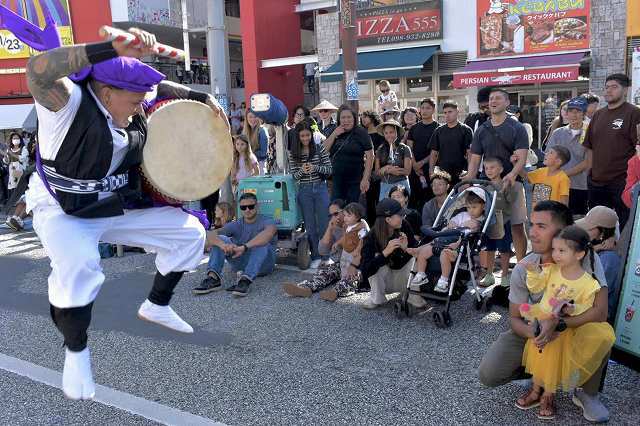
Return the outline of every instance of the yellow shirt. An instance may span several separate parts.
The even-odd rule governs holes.
[[[535,206],[538,202],[547,200],[556,201],[561,201],[561,197],[569,197],[570,180],[564,171],[558,171],[555,175],[551,176],[548,175],[548,168],[544,167],[528,173],[529,182],[533,185],[532,200],[532,205]]]
[[[536,313],[544,318],[552,315],[554,309],[557,303],[562,301],[569,302],[573,301],[575,309],[570,316],[580,315],[593,306],[596,294],[601,288],[597,281],[589,274],[585,272],[581,277],[575,280],[568,280],[562,276],[559,265],[554,264],[543,266],[543,270],[540,274],[529,271],[527,273],[527,286],[531,293],[537,293],[544,291],[543,297],[535,309]]]

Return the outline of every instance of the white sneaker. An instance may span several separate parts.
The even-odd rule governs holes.
[[[426,284],[428,281],[428,276],[423,272],[418,272],[414,277],[411,282],[409,288],[413,291],[420,291],[421,287],[421,285]]]
[[[7,217],[6,224],[7,226],[16,231],[20,231],[24,229],[24,223],[22,219],[20,217],[16,216],[12,216],[8,218]]]
[[[90,354],[89,349],[85,348],[83,351],[75,352],[66,349],[66,353],[62,379],[62,388],[63,392],[67,398],[75,400],[89,400],[94,398],[95,392],[95,385],[92,376]]]
[[[138,317],[141,319],[158,324],[165,327],[179,332],[188,333],[193,333],[193,328],[176,314],[170,306],[163,306],[155,304],[146,299],[140,307],[138,313]]]
[[[449,288],[449,281],[441,277],[434,288],[434,291],[443,293],[447,293]]]
[[[371,299],[368,299],[362,306],[362,308],[369,310],[377,309],[378,308],[383,305],[373,302]]]
[[[317,259],[312,261],[311,262],[309,268],[312,269],[318,269],[322,261],[321,259]]]

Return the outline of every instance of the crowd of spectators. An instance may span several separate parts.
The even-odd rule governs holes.
[[[419,287],[427,279],[425,269],[429,257],[439,256],[442,273],[433,291],[447,292],[449,276],[458,248],[455,243],[441,248],[426,243],[424,238],[456,183],[461,191],[476,178],[486,181],[497,191],[497,203],[504,228],[497,239],[486,239],[480,257],[483,286],[495,286],[496,253],[501,287],[509,288],[511,327],[489,350],[480,367],[481,382],[493,387],[521,377],[524,372],[533,377],[533,387],[515,402],[522,410],[540,406],[538,418],[554,418],[554,390],[543,387],[547,383],[574,390],[574,400],[588,420],[603,421],[609,414],[598,398],[598,385],[612,340],[610,330],[603,326],[595,334],[593,325],[603,323],[615,313],[621,256],[615,250],[640,178],[640,109],[624,101],[630,82],[624,74],[613,74],[606,79],[605,106],[597,110],[598,98],[588,93],[565,102],[544,140],[543,156],[532,151],[533,134],[517,106],[510,105],[508,92],[500,88],[482,88],[477,96],[480,110],[460,122],[458,105],[452,100],[441,105],[445,123],[434,121],[436,101],[424,98],[418,108],[399,109],[397,97],[387,82],[381,82],[377,110],[358,113],[346,105],[337,107],[325,100],[311,110],[299,105],[293,109],[293,124],[288,133],[288,163],[298,188],[298,197],[311,250],[313,276],[299,283],[283,283],[283,292],[292,297],[310,297],[315,291],[327,302],[359,292],[369,292],[363,308],[376,309],[387,303],[387,295]],[[242,217],[220,228],[209,244],[213,247],[206,279],[194,292],[205,293],[221,288],[222,266],[226,257],[238,272],[237,283],[228,290],[244,297],[256,275],[271,272],[275,259],[267,257],[265,247],[274,248],[276,233],[273,223],[259,215],[256,197],[245,193],[239,197]],[[530,312],[543,312],[552,290],[546,288],[546,279],[554,274],[577,276],[576,286],[593,287],[593,297],[581,299],[583,306],[567,302],[549,317],[531,322]],[[550,355],[541,362],[529,346],[540,349],[559,339],[568,351],[581,351],[585,364],[560,367],[581,369],[580,383],[565,380],[572,370],[545,376],[545,366],[559,361]],[[466,210],[450,221],[449,227],[477,227],[487,214],[485,194],[470,187],[465,195]],[[247,112],[243,132],[252,148],[264,155],[263,132]],[[601,346],[577,349],[578,337],[557,339],[559,334],[566,329]],[[418,309],[427,304],[421,296],[412,293],[407,301]],[[510,260],[515,256],[517,263],[514,269]]]

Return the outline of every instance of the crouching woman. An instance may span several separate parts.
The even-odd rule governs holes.
[[[396,293],[406,291],[407,285],[414,262],[412,255],[407,252],[418,245],[411,227],[404,219],[405,212],[396,200],[386,198],[379,202],[376,208],[376,220],[373,228],[365,238],[362,250],[360,266],[364,279],[368,279],[371,289],[369,298],[362,307],[366,309],[375,309],[387,302],[386,294]],[[425,303],[423,299],[412,294],[409,298],[410,303],[417,307],[422,307]]]

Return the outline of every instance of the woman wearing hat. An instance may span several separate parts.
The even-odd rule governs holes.
[[[385,138],[385,143],[377,149],[375,159],[375,173],[381,178],[380,196],[379,200],[386,198],[391,188],[397,185],[405,186],[410,193],[409,174],[411,173],[412,161],[412,156],[410,147],[400,141],[404,131],[399,123],[394,120],[390,120],[378,125],[377,132]]]
[[[333,132],[337,126],[336,122],[333,118],[333,114],[339,109],[326,100],[322,100],[317,106],[312,109],[312,111],[316,112],[320,119],[318,122],[318,126],[319,130],[325,137],[329,137]]]
[[[348,105],[342,105],[338,111],[338,125],[331,135],[323,143],[325,149],[330,153],[333,172],[332,199],[344,199],[347,203],[358,202],[361,193],[366,193],[369,189],[371,173],[373,168],[374,158],[372,143],[367,131],[357,124],[357,114]]]
[[[414,258],[407,253],[407,249],[417,247],[418,243],[415,239],[410,226],[404,219],[404,211],[398,201],[390,198],[386,198],[378,203],[376,210],[377,217],[373,227],[364,240],[359,268],[363,275],[363,279],[368,279],[371,289],[369,297],[363,306],[366,309],[374,309],[386,303],[386,294],[395,293],[405,291],[414,262]],[[409,302],[417,306],[423,306],[424,302],[421,298],[410,295]]]
[[[596,206],[588,212],[584,218],[576,221],[576,225],[586,230],[593,246],[593,250],[597,253],[603,267],[608,289],[608,314],[610,319],[615,316],[617,304],[617,288],[619,287],[618,276],[622,261],[621,257],[615,250],[617,241],[619,236],[617,230],[619,223],[617,214],[614,210],[604,206]]]

